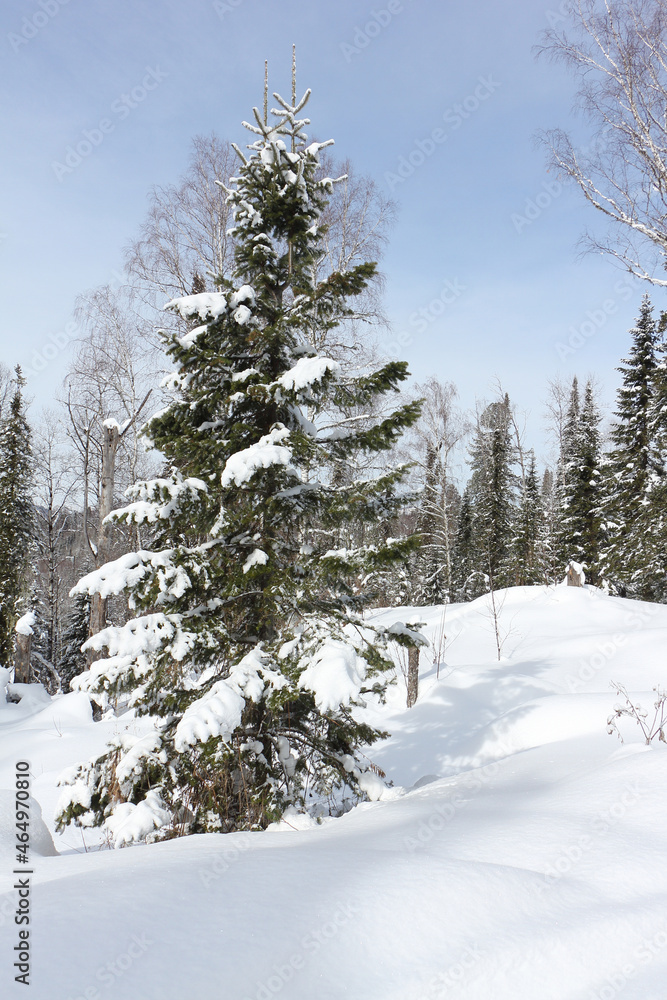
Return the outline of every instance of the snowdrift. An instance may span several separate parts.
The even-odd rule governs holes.
[[[375,613],[374,620],[389,625],[398,618],[426,622],[424,633],[436,642],[442,627],[447,636],[443,662],[434,666],[423,651],[418,703],[407,712],[401,672],[385,706],[369,705],[362,713],[392,735],[368,753],[393,784],[380,797],[322,825],[293,815],[267,833],[204,836],[121,850],[102,849],[91,831],[52,834],[58,776],[64,769],[102,750],[107,739],[128,729],[139,735],[147,723],[126,716],[93,724],[87,699],[81,694],[0,704],[0,788],[12,789],[16,760],[31,761],[32,793],[50,830],[34,827],[41,849],[33,854],[31,1000],[270,1000],[436,1000],[454,997],[478,1000],[663,1000],[667,994],[667,747],[645,746],[634,724],[623,725],[624,743],[607,734],[606,721],[618,700],[609,683],[615,679],[647,707],[654,701],[653,685],[667,683],[667,607],[609,598],[593,588],[516,588],[498,595],[501,660],[497,658],[495,628],[488,599],[442,608],[392,609]],[[11,795],[0,796],[2,996],[25,996],[12,971],[16,899],[11,870]]]

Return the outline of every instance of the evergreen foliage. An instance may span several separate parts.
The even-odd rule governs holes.
[[[566,447],[563,458],[564,477],[560,534],[560,547],[565,567],[571,559],[585,566],[587,582],[594,584],[600,583],[601,507],[601,459],[600,416],[596,403],[592,384],[589,380],[586,385],[583,403],[579,409],[578,393],[575,379],[567,428]]]
[[[391,362],[376,370],[348,375],[334,359],[314,355],[308,345],[352,314],[348,300],[361,293],[375,272],[372,262],[314,279],[324,234],[318,222],[335,181],[316,178],[320,151],[330,143],[308,143],[304,133],[307,93],[300,102],[280,99],[271,125],[254,109],[253,139],[227,194],[234,213],[235,272],[219,278],[219,292],[195,294],[169,303],[193,327],[184,335],[168,337],[167,349],[177,368],[170,380],[175,400],[144,429],[173,469],[168,476],[130,488],[130,504],[113,515],[117,522],[152,525],[154,545],[105,565],[79,582],[78,594],[127,593],[136,617],[123,626],[104,629],[87,646],[107,653],[74,683],[99,698],[127,697],[138,712],[155,718],[155,735],[131,745],[122,741],[76,774],[59,822],[107,823],[118,841],[142,838],[159,826],[163,836],[177,833],[264,827],[291,805],[300,808],[348,788],[359,794],[378,783],[361,751],[380,734],[354,718],[353,707],[370,691],[383,693],[383,671],[392,665],[383,650],[389,640],[418,646],[421,637],[408,627],[371,630],[363,621],[363,609],[377,598],[380,576],[405,561],[418,543],[411,537],[349,547],[350,525],[390,524],[407,502],[401,485],[407,466],[385,469],[379,476],[349,481],[334,472],[360,454],[386,453],[419,415],[419,404],[408,403],[376,421],[344,418],[349,411],[368,413],[380,398],[397,391],[408,375],[405,363]]]
[[[17,365],[13,392],[7,414],[0,423],[0,552],[2,556],[0,560],[0,665],[11,666],[14,644],[14,627],[20,615],[20,606],[28,595],[31,542],[33,532],[31,434],[26,416],[23,392],[25,380],[20,369]]]
[[[470,496],[473,513],[471,546],[478,579],[487,581],[479,591],[502,588],[511,584],[511,548],[513,533],[515,478],[512,468],[515,456],[510,434],[510,402],[507,394],[503,399],[490,404],[481,415],[471,451],[471,465]]]
[[[534,453],[531,452],[529,465],[522,487],[516,519],[515,537],[513,543],[513,558],[515,581],[516,585],[527,586],[543,582],[545,577],[544,570],[545,552],[540,549],[544,538],[543,529],[543,509]]]
[[[90,608],[90,599],[86,593],[75,595],[72,607],[65,621],[61,638],[62,653],[57,667],[62,689],[65,693],[70,690],[71,681],[77,676],[85,671],[87,666],[86,656],[82,649],[89,636]]]
[[[632,344],[629,354],[618,369],[622,376],[622,384],[617,395],[616,421],[611,432],[613,447],[605,462],[606,482],[606,496],[603,510],[609,541],[604,553],[604,574],[620,594],[654,599],[660,591],[664,568],[658,568],[656,581],[655,562],[664,563],[657,551],[662,545],[660,489],[657,471],[660,466],[658,401],[659,394],[659,360],[660,337],[657,329],[649,296],[645,294],[635,327],[630,332]]]

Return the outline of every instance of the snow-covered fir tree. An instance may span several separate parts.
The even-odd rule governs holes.
[[[456,531],[453,548],[453,601],[462,602],[469,600],[480,591],[480,584],[475,567],[475,561],[473,547],[473,512],[470,485],[467,485],[462,495],[456,525]]]
[[[593,386],[590,380],[586,384],[583,403],[579,409],[577,387],[573,385],[573,403],[568,427],[567,448],[563,453],[564,481],[562,488],[562,499],[559,548],[562,555],[562,572],[570,560],[583,564],[586,571],[587,582],[597,585],[600,581],[600,551],[602,542],[601,521],[601,460],[600,415],[597,407]]]
[[[322,248],[321,214],[335,181],[317,178],[319,152],[330,143],[307,142],[302,114],[309,92],[297,103],[278,97],[271,124],[255,109],[247,155],[236,147],[242,164],[227,193],[234,213],[235,272],[218,280],[219,290],[174,300],[168,306],[193,324],[187,333],[168,337],[166,347],[177,368],[169,380],[174,401],[150,421],[144,431],[174,469],[170,475],[131,487],[128,505],[114,514],[116,522],[152,525],[154,545],[104,565],[78,583],[77,593],[106,595],[125,591],[136,616],[121,627],[108,627],[87,645],[106,654],[74,683],[100,700],[126,696],[139,713],[154,717],[155,731],[140,740],[125,734],[105,755],[69,776],[59,822],[106,823],[117,842],[141,838],[160,827],[162,837],[177,833],[264,827],[291,805],[297,808],[340,787],[372,792],[379,781],[361,751],[379,735],[356,719],[352,708],[370,691],[382,692],[388,640],[420,645],[421,637],[402,623],[389,630],[368,628],[362,610],[374,599],[374,579],[388,567],[404,562],[417,544],[412,537],[350,548],[339,544],[351,523],[371,525],[395,517],[405,502],[401,484],[407,467],[393,468],[376,477],[340,482],[332,471],[359,453],[387,452],[419,415],[413,402],[368,425],[340,416],[355,408],[366,415],[380,396],[396,391],[408,375],[405,363],[393,362],[373,371],[348,373],[331,358],[313,355],[314,334],[332,330],[350,314],[348,300],[363,290],[375,271],[367,262],[317,281],[312,277]]]
[[[528,586],[544,582],[544,560],[541,548],[543,537],[543,508],[534,453],[531,452],[524,482],[522,483],[518,509],[516,514],[512,556],[514,579],[515,585]]]
[[[70,611],[65,620],[61,637],[61,646],[62,650],[57,667],[60,678],[62,691],[69,692],[72,679],[85,671],[87,666],[86,654],[81,650],[89,636],[90,610],[90,599],[86,593],[75,595]]]
[[[662,547],[659,513],[650,501],[655,497],[656,471],[659,467],[659,434],[656,418],[656,400],[659,393],[659,350],[660,340],[649,296],[645,294],[635,327],[630,331],[632,345],[629,354],[618,369],[622,376],[622,384],[617,394],[616,420],[610,433],[614,448],[605,460],[606,494],[603,512],[608,539],[603,558],[604,574],[620,594],[657,600],[655,573],[648,570],[648,564],[655,562],[656,548]]]
[[[513,534],[515,479],[513,471],[514,451],[510,433],[510,399],[506,394],[503,399],[490,404],[481,415],[471,451],[471,466],[470,495],[472,511],[472,554],[479,581],[478,594],[489,588],[495,589],[508,586],[512,583],[511,548]]]
[[[6,415],[0,423],[0,550],[2,554],[0,558],[0,665],[11,666],[14,642],[14,626],[20,615],[20,605],[27,597],[29,586],[29,567],[33,526],[31,439],[31,433],[26,417],[23,393],[25,381],[19,366],[15,370],[14,388]]]

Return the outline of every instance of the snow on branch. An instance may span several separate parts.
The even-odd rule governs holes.
[[[313,357],[311,358],[300,358],[294,367],[283,374],[275,383],[290,391],[298,392],[323,379],[329,372],[338,373],[342,365],[330,358],[324,357]]]
[[[165,304],[164,309],[170,309],[178,312],[182,318],[187,319],[197,316],[203,320],[214,320],[227,311],[227,298],[222,292],[204,292],[197,294],[176,298]]]
[[[174,550],[166,550],[155,552],[141,550],[137,552],[128,553],[81,578],[70,592],[72,597],[78,594],[99,594],[103,599],[135,587],[148,575],[157,573],[161,592],[175,598],[180,597],[192,585],[183,567],[173,565]]]
[[[287,466],[290,462],[292,457],[291,449],[281,444],[289,437],[290,431],[281,424],[262,437],[255,444],[232,455],[227,461],[221,477],[222,487],[229,487],[233,482],[238,486],[249,481],[256,472],[261,469],[267,469],[275,465]]]

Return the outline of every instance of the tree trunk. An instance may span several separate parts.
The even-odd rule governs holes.
[[[16,633],[16,647],[14,665],[14,683],[31,683],[31,651],[32,633],[26,634]]]
[[[408,669],[407,692],[407,707],[410,708],[416,703],[418,696],[419,674],[419,664],[420,650],[416,647],[411,647],[408,652]]]

